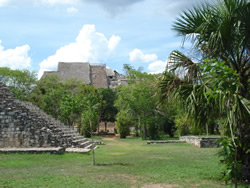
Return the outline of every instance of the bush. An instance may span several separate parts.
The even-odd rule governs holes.
[[[190,129],[190,125],[188,121],[187,117],[184,116],[175,120],[177,129],[177,134],[178,132],[179,136],[182,136],[187,135],[191,133]]]
[[[119,112],[117,116],[117,120],[116,125],[117,123],[118,133],[120,134],[120,138],[126,138],[126,135],[127,137],[130,133],[130,128],[131,122],[129,118],[128,118],[126,113],[122,112]]]
[[[221,151],[218,153],[220,157],[222,157],[223,158],[219,161],[224,164],[224,174],[223,179],[227,184],[230,180],[233,182],[238,181],[242,176],[242,162],[238,159],[240,159],[239,152],[238,154],[237,150],[234,145],[232,138],[227,138],[219,140],[219,143],[221,147]],[[234,142],[238,145],[240,145],[239,139],[236,138]]]
[[[175,123],[175,121],[171,119],[167,116],[163,116],[162,118],[161,116],[160,124],[161,130],[164,131],[165,134],[169,134],[170,137],[174,137],[174,134],[177,129]]]
[[[152,117],[150,118],[148,118],[147,121],[147,131],[149,139],[155,140],[160,138],[159,131],[158,123],[156,119],[157,118]]]

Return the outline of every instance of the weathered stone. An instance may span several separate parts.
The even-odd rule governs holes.
[[[43,147],[77,147],[91,149],[94,147],[95,143],[90,141],[86,142],[87,139],[79,135],[77,131],[71,128],[66,126],[57,120],[54,119],[32,104],[33,103],[20,101],[15,99],[10,91],[4,84],[0,83],[0,112],[1,116],[0,127],[0,148],[11,147],[20,148]],[[74,143],[73,145],[74,137],[81,137],[85,141]]]
[[[97,88],[115,88],[119,85],[128,85],[128,79],[123,75],[118,73],[118,72],[106,67],[106,65],[94,65],[87,63],[89,62],[81,63],[71,63],[59,62],[58,65],[58,70],[56,71],[45,71],[43,75],[44,76],[52,74],[56,75],[64,81],[68,79],[72,79],[73,78],[82,81],[86,84],[88,84],[92,85]]]
[[[217,147],[220,145],[217,142],[217,140],[220,138],[216,137],[205,137],[189,136],[181,136],[180,139],[182,141],[184,141],[188,143],[192,144],[201,148],[213,147]]]
[[[171,143],[187,143],[185,141],[177,140],[164,140],[160,141],[147,141],[147,144],[158,144]]]

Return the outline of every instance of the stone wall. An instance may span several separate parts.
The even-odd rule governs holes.
[[[188,143],[192,144],[201,148],[214,147],[218,147],[217,140],[220,138],[210,137],[205,137],[189,136],[181,136],[179,140],[182,141],[184,141]]]
[[[33,147],[61,147],[65,148],[70,147],[93,148],[95,144],[93,144],[85,138],[79,135],[77,131],[71,128],[66,126],[60,122],[48,115],[37,107],[32,104],[32,103],[20,101],[15,99],[10,91],[4,84],[0,83],[0,147],[18,147],[22,148]]]
[[[55,74],[59,77],[64,81],[68,79],[72,79],[73,78],[82,81],[86,84],[91,84],[90,71],[90,67],[89,63],[69,63],[59,62],[58,65],[58,71],[45,71],[43,76],[50,74]]]
[[[92,68],[90,68],[91,72],[90,70],[91,75],[90,73],[91,79],[91,84],[96,88],[108,88],[108,80],[106,72],[106,66],[102,66],[98,65],[97,66],[93,65],[89,66]]]
[[[128,85],[128,79],[123,75],[111,69],[106,67],[106,65],[91,65],[88,63],[71,63],[59,62],[58,65],[58,71],[45,71],[42,77],[46,76],[47,75],[54,74],[56,75],[64,81],[65,80],[74,78],[75,79],[82,81],[86,84],[92,85],[96,88],[115,88],[120,85]]]

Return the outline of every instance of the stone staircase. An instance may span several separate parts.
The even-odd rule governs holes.
[[[85,138],[78,133],[77,130],[67,126],[47,114],[36,106],[29,102],[20,101],[15,99],[12,94],[9,90],[4,84],[0,83],[0,148],[13,147],[17,148],[54,147],[63,147],[65,151],[72,152],[87,152],[96,147],[95,143]]]

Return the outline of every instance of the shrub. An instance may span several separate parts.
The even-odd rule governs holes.
[[[120,134],[120,138],[126,138],[126,135],[127,137],[130,133],[130,128],[131,122],[129,118],[128,118],[126,113],[121,111],[122,112],[119,112],[117,116],[117,120],[116,125],[117,123],[118,133]]]

